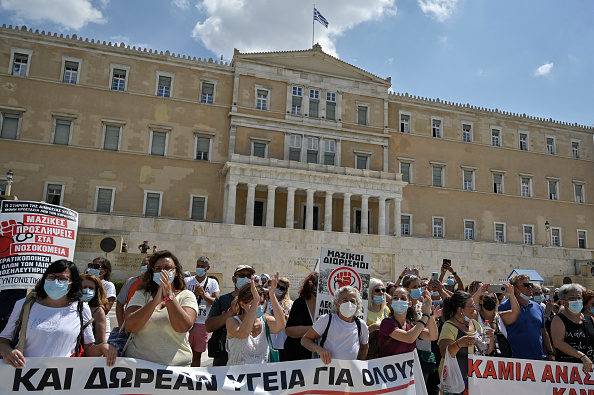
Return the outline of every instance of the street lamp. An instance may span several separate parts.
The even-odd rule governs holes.
[[[547,247],[550,247],[551,245],[550,228],[550,224],[547,219],[547,221],[545,221],[546,235],[546,241]]]
[[[12,170],[9,170],[7,173],[6,177],[7,181],[6,191],[6,195],[9,196],[11,195],[11,188],[13,180],[13,176],[14,174]]]

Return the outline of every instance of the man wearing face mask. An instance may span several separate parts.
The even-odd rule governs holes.
[[[514,286],[514,291],[520,307],[520,314],[513,324],[506,325],[507,331],[507,337],[511,345],[515,358],[541,360],[545,359],[550,360],[555,360],[555,354],[547,331],[545,327],[545,322],[544,315],[538,304],[531,300],[533,288],[529,275],[524,274],[515,276],[510,279],[510,284]],[[502,312],[512,309],[509,298],[499,306],[499,311]]]
[[[354,316],[361,313],[362,302],[358,290],[350,286],[344,286],[337,291],[334,296],[334,304],[330,313],[322,316],[318,319],[302,338],[301,343],[307,349],[318,354],[325,364],[329,364],[333,358],[343,360],[365,360],[367,355],[369,334],[367,325]],[[320,345],[313,342],[321,336]]]
[[[222,342],[226,342],[226,329],[225,327],[227,319],[236,315],[238,310],[236,300],[239,290],[244,286],[251,283],[251,278],[255,273],[255,269],[246,264],[241,264],[235,270],[232,279],[235,286],[234,291],[215,298],[205,323],[205,328],[207,332],[213,332],[208,342],[209,355],[213,360],[213,366],[226,366],[228,359],[228,355]]]
[[[205,322],[212,305],[216,297],[219,296],[219,287],[217,281],[207,276],[207,272],[210,268],[209,257],[203,256],[196,261],[196,272],[195,276],[186,278],[186,287],[196,295],[199,311],[194,325],[189,334],[189,339],[193,354],[192,367],[200,367],[201,355],[206,350],[206,346],[208,341],[208,333],[205,328],[204,322]]]

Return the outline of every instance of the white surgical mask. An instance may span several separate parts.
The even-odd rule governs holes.
[[[339,310],[342,315],[347,318],[353,317],[357,310],[357,305],[351,302],[345,302],[340,305],[340,306]]]
[[[275,296],[278,298],[282,297],[284,293],[284,292],[279,289],[276,289],[275,292]]]

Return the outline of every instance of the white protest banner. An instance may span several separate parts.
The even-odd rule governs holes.
[[[412,352],[368,361],[348,361],[334,360],[328,365],[324,365],[320,359],[268,364],[199,368],[169,367],[131,358],[118,358],[114,367],[107,367],[103,358],[26,358],[27,366],[17,369],[0,361],[0,392],[4,395],[28,391],[40,393],[88,395],[101,394],[158,394],[185,393],[210,392],[221,394],[245,393],[278,395],[283,394],[329,394],[352,393],[367,395],[387,393],[402,395],[427,395],[417,353]]]
[[[583,364],[533,360],[500,358],[475,356],[469,359],[469,395],[477,394],[484,395],[519,394],[564,395],[594,395],[594,374],[590,372],[583,372]]]
[[[322,248],[320,260],[318,289],[316,303],[315,319],[329,312],[332,307],[334,295],[337,290],[344,286],[351,286],[357,289],[360,293],[363,301],[362,306],[362,316],[357,316],[365,322],[367,305],[372,258],[371,254],[367,253],[360,253],[352,251],[327,248]]]
[[[78,213],[65,207],[30,201],[3,200],[0,204],[0,290],[19,288],[33,288],[51,262],[60,259],[73,260],[78,226]]]

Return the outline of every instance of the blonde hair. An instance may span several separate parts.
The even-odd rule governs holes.
[[[372,308],[374,303],[373,300],[373,291],[376,286],[383,283],[380,279],[376,278],[372,278],[370,279],[369,292],[368,305],[368,309]],[[386,300],[384,297],[384,301],[379,305],[381,306],[380,311],[384,311],[386,304]]]
[[[82,286],[82,281],[87,280],[92,281],[95,285],[95,291],[96,291],[94,296],[88,303],[90,307],[97,307],[105,305],[109,302],[106,296],[106,292],[99,277],[89,274],[85,273],[80,275],[81,281],[81,288]]]
[[[290,286],[290,282],[287,278],[283,277],[279,277],[279,281],[285,283],[287,288],[282,298],[282,299],[279,300],[279,304],[287,311],[291,310],[292,304],[289,293]]]

